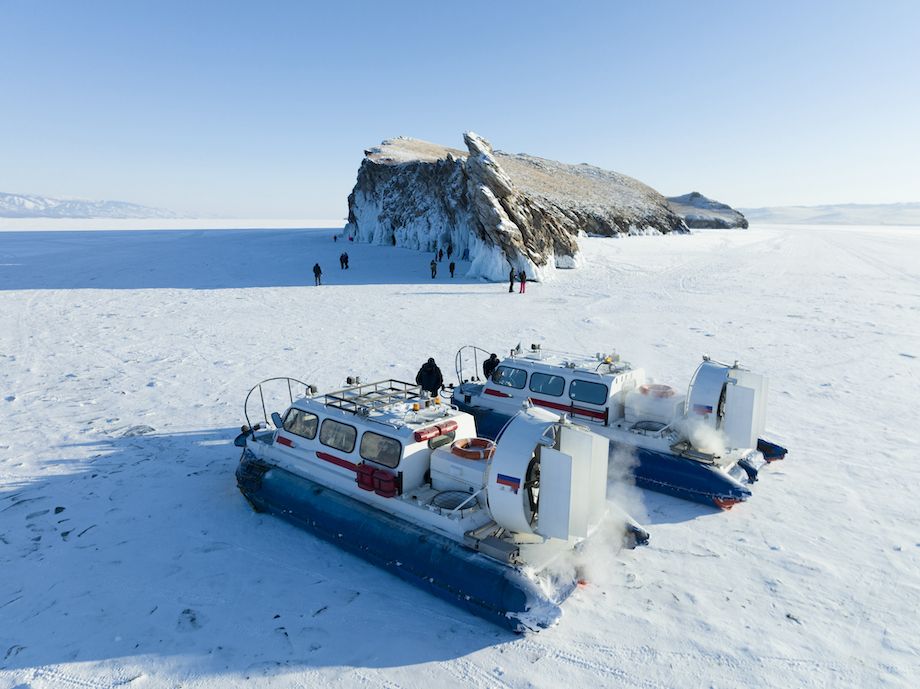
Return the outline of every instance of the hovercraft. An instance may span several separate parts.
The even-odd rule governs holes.
[[[576,587],[577,575],[562,576],[558,560],[587,539],[616,508],[606,501],[607,439],[550,411],[537,408],[513,413],[493,440],[478,437],[473,416],[427,394],[416,385],[392,379],[366,384],[355,381],[347,388],[319,396],[314,388],[292,378],[266,380],[252,388],[244,405],[247,424],[234,443],[244,449],[236,473],[239,489],[255,509],[277,515],[468,611],[519,633],[551,626],[561,615],[560,605]],[[269,414],[265,388],[280,384],[285,392],[286,412]],[[624,541],[645,542],[649,535],[623,513]],[[251,424],[249,406],[260,401],[260,423]]]
[[[647,381],[644,371],[620,360],[617,355],[582,356],[549,352],[536,343],[526,352],[519,345],[497,365],[487,381],[479,378],[479,364],[488,352],[470,345],[460,348],[455,359],[459,384],[451,393],[455,406],[474,415],[481,434],[492,438],[523,405],[531,404],[567,415],[609,439],[614,474],[631,474],[639,487],[725,509],[751,497],[751,488],[764,464],[785,458],[786,448],[763,439],[766,411],[767,379],[736,364],[729,365],[703,357],[684,395],[668,385]],[[467,376],[470,364],[474,372]]]

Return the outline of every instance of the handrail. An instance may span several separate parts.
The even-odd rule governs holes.
[[[449,512],[449,515],[453,515],[460,510],[486,489],[481,487],[481,489],[472,494],[468,497],[456,507]]]
[[[248,406],[250,398],[255,391],[258,390],[265,423],[268,425],[269,421],[264,395],[262,387],[265,383],[282,380],[287,382],[289,397],[289,401],[292,405],[294,399],[292,382],[304,387],[304,397],[311,392],[311,386],[299,380],[288,377],[272,377],[261,381],[250,389],[246,396],[244,403],[244,415],[246,419],[247,426],[253,430],[253,425],[250,420],[248,412]]]
[[[472,350],[473,364],[473,375],[470,380],[475,381],[479,381],[479,363],[476,355],[481,352],[484,356],[484,360],[490,356],[490,352],[480,347],[473,345],[465,345],[457,351],[455,358],[455,371],[459,384],[465,383],[462,376],[463,368],[463,352],[468,349]]]

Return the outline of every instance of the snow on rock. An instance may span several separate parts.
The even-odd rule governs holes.
[[[714,228],[712,229],[748,228],[748,221],[742,213],[732,208],[728,205],[709,198],[695,191],[688,194],[674,197],[668,197],[667,200],[672,210],[683,218],[688,227],[695,229]]]
[[[540,281],[556,270],[579,266],[577,238],[582,233],[599,235],[652,234],[687,231],[683,221],[669,208],[666,200],[653,189],[629,177],[587,165],[569,165],[522,154],[508,154],[493,150],[488,141],[471,131],[464,135],[467,152],[401,136],[366,151],[349,202],[349,221],[344,231],[358,241],[399,246],[432,252],[452,246],[457,257],[470,262],[467,276],[504,280],[510,269],[525,270],[529,277]]]

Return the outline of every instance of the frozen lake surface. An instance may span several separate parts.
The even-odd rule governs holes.
[[[0,660],[0,688],[103,687],[436,687],[913,687],[920,664],[916,611],[920,610],[920,433],[912,420],[920,382],[920,228],[757,226],[747,231],[699,231],[690,236],[582,240],[586,266],[514,295],[504,285],[448,277],[445,262],[431,281],[427,253],[332,242],[332,230],[0,232]],[[516,637],[447,605],[276,519],[251,512],[233,480],[242,400],[251,385],[268,376],[291,375],[328,390],[348,376],[409,378],[432,355],[452,381],[454,351],[472,343],[501,353],[519,342],[588,353],[614,349],[661,381],[684,386],[702,354],[741,363],[770,377],[769,436],[791,449],[788,459],[765,468],[750,500],[724,513],[654,494],[626,490],[627,507],[652,533],[649,547],[620,553],[597,547],[590,553],[589,584],[568,600],[560,625],[536,636]],[[313,288],[311,267],[317,261],[323,266],[325,286]],[[350,270],[339,270],[337,255],[348,249]]]

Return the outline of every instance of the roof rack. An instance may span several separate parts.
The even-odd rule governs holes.
[[[351,413],[366,416],[370,411],[384,409],[396,403],[417,401],[421,399],[422,391],[419,385],[394,379],[387,379],[381,381],[353,386],[342,390],[332,392],[324,395],[324,402],[326,406],[334,407]]]

